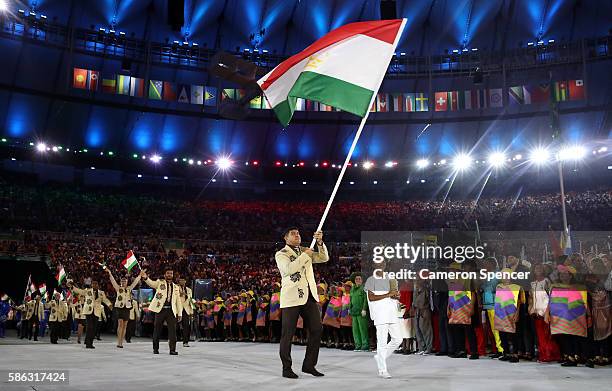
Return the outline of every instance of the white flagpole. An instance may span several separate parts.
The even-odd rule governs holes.
[[[369,115],[371,107],[375,100],[379,89],[386,73],[386,69],[380,78],[375,91],[374,91],[365,115],[361,121],[350,148],[335,184],[323,214],[317,227],[316,231],[321,231],[342,180],[353,153],[363,129]],[[395,50],[402,34],[407,20],[404,18],[396,36],[393,46],[393,53]],[[316,241],[314,237],[309,247],[313,249]],[[390,62],[393,54],[389,58],[388,64]]]

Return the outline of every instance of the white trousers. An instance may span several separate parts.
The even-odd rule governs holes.
[[[391,324],[384,324],[376,325],[377,345],[377,353],[384,367],[378,369],[387,371],[386,360],[387,358],[392,355],[402,342],[400,323],[395,323]],[[391,340],[387,343],[389,334],[391,336]]]

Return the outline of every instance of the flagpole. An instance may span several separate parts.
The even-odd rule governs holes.
[[[31,275],[30,273],[27,283],[26,288],[24,294],[24,301],[27,295],[27,292],[31,284]]]
[[[353,153],[368,117],[372,106],[376,98],[377,94],[386,72],[382,72],[382,74],[378,81],[376,90],[373,93],[365,114],[361,121],[350,148],[342,167],[324,211],[316,230],[317,231],[321,231],[342,180]],[[394,52],[401,36],[407,20],[404,18],[396,36],[393,46],[393,52]],[[309,247],[313,249],[317,239],[313,239]],[[389,58],[388,64],[390,62],[393,54]]]

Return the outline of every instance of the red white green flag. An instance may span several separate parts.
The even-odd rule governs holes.
[[[137,263],[137,260],[133,252],[134,251],[129,250],[127,254],[126,258],[121,262],[122,266],[126,268],[129,272]]]
[[[301,98],[319,102],[362,117],[366,115],[373,95],[377,93],[405,25],[405,18],[392,20],[368,21],[348,24],[332,31],[315,42],[301,52],[294,55],[280,64],[258,81],[266,98],[281,123],[285,126],[289,123],[295,110],[297,98]]]
[[[44,284],[43,282],[38,288],[39,291],[42,296],[44,296],[47,291],[46,286],[45,282]]]
[[[62,285],[60,284],[65,280],[66,276],[66,273],[63,266],[61,265],[60,264],[58,272],[56,276],[56,280],[58,281],[58,285]]]

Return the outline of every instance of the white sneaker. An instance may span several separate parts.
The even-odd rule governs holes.
[[[385,370],[380,372],[379,371],[379,376],[385,379],[389,379],[393,377],[389,374],[389,372]]]
[[[384,363],[382,357],[380,357],[377,353],[375,356],[374,354],[374,359],[377,365],[378,373],[380,377],[383,372],[386,372],[386,368],[384,367]]]

